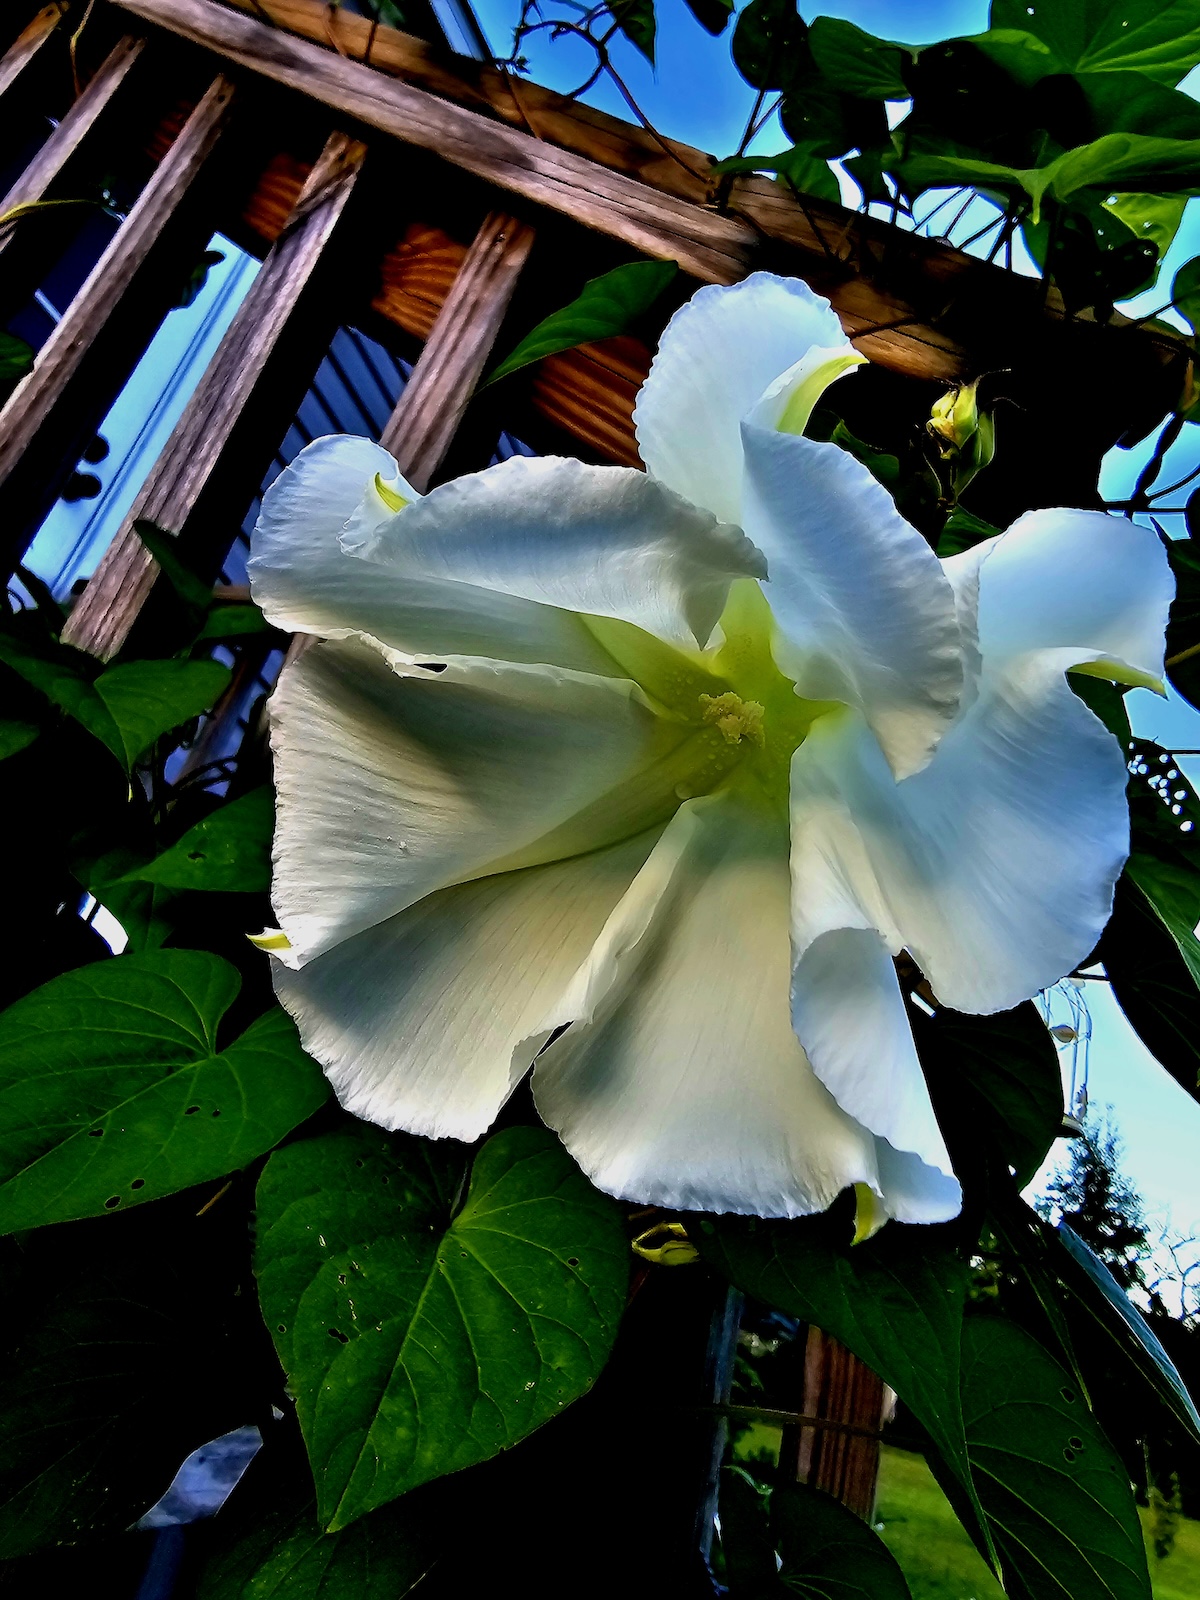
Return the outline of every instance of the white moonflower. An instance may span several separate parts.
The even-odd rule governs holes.
[[[758,273],[733,289],[703,288],[668,326],[635,414],[646,473],[561,459],[514,459],[417,496],[382,449],[362,439],[323,438],[305,450],[266,495],[251,569],[254,594],[273,623],[323,638],[284,672],[270,706],[278,797],[274,887],[278,994],[348,1110],[386,1127],[471,1141],[483,1133],[531,1065],[537,1108],[597,1185],[624,1198],[670,1206],[789,1216],[824,1208],[847,1185],[875,1198],[874,1217],[930,1222],[955,1215],[961,1199],[919,1066],[892,957],[909,950],[943,1004],[978,1013],[1010,1007],[1059,979],[1092,951],[1129,845],[1122,751],[1065,681],[1069,669],[1157,685],[1172,579],[1154,534],[1093,510],[1038,510],[967,554],[942,563],[851,455],[800,435],[820,390],[858,361],[829,306],[799,282]]]

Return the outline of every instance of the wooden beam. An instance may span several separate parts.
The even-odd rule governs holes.
[[[8,90],[54,32],[68,8],[66,3],[51,3],[40,10],[18,36],[14,43],[0,59],[0,97]]]
[[[262,266],[134,504],[63,629],[63,640],[105,658],[120,648],[156,580],[158,568],[134,530],[135,521],[147,520],[169,533],[178,534],[191,513],[282,334],[298,298],[320,260],[361,173],[367,147],[343,133],[331,134],[299,197],[287,224]]]
[[[205,163],[226,122],[234,95],[233,85],[221,75],[210,86],[78,293],[40,351],[33,367],[12,392],[0,413],[0,485],[7,481],[17,463],[62,398],[79,365]]]
[[[0,218],[14,209],[40,200],[111,101],[144,49],[144,40],[127,35],[118,42],[66,114],[0,203]],[[0,229],[0,255],[6,249],[17,231],[15,223]]]
[[[204,0],[115,0],[116,5],[284,86],[297,91],[404,142],[427,151],[488,182],[619,239],[644,254],[675,260],[684,270],[705,281],[731,284],[745,275],[758,252],[757,234],[748,224],[653,189],[593,161],[389,77],[335,53]]]
[[[423,493],[444,458],[491,351],[535,237],[533,228],[500,211],[487,216],[468,252],[437,317],[415,368],[379,441],[396,456],[405,477]]]
[[[953,330],[939,325],[942,311],[956,298],[989,305],[994,320],[1041,321],[1046,313],[1040,286],[942,244],[897,230],[879,220],[806,195],[801,203],[782,185],[766,177],[740,176],[732,181],[727,208],[729,216],[747,221],[760,240],[783,248],[777,269],[797,273],[827,295],[864,354],[877,363],[922,379],[951,380],[976,373],[957,321]],[[712,155],[482,63],[448,54],[441,48],[341,9],[333,13],[322,0],[224,0],[228,4],[360,62],[370,48],[370,68],[490,116],[631,178],[659,193],[711,207],[717,186]],[[1050,316],[1061,317],[1061,304],[1052,290]],[[886,252],[887,273],[878,271]]]

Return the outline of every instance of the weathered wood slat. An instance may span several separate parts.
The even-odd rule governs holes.
[[[757,235],[783,246],[795,257],[781,269],[797,271],[827,295],[866,356],[884,366],[922,378],[952,379],[974,369],[959,339],[931,322],[954,297],[967,292],[977,301],[989,301],[998,316],[1037,321],[1045,311],[1038,287],[955,249],[912,235],[899,235],[885,223],[813,197],[798,200],[772,179],[740,175],[731,184],[728,213],[748,220]],[[498,119],[667,194],[703,206],[711,201],[717,184],[712,155],[473,60],[451,56],[428,43],[343,10],[331,13],[322,0],[223,0],[305,38],[362,61],[369,46],[371,68]],[[894,266],[885,276],[874,270],[885,248]],[[1056,292],[1051,291],[1051,315],[1062,312]]]
[[[38,355],[34,366],[13,391],[0,413],[0,484],[4,483],[63,395],[79,365],[205,163],[227,120],[234,96],[233,85],[222,75],[211,84],[176,140]]]
[[[0,97],[8,90],[54,32],[68,9],[67,3],[52,3],[40,10],[22,31],[12,45],[0,59]]]
[[[118,42],[66,114],[0,203],[0,218],[17,207],[40,200],[111,101],[144,49],[144,40],[127,35]],[[0,255],[18,232],[14,223],[0,229]]]
[[[491,351],[535,237],[533,228],[500,211],[487,216],[468,252],[434,324],[409,381],[381,437],[381,443],[395,455],[404,474],[415,488],[424,492],[448,450],[476,384]]]
[[[269,254],[123,524],[64,628],[63,639],[104,658],[114,653],[124,641],[157,577],[158,568],[134,530],[134,522],[144,519],[171,533],[179,533],[203,490],[306,284],[317,266],[350,197],[363,166],[367,147],[340,132],[329,138],[298,199],[288,223]]]
[[[429,151],[467,172],[619,239],[642,253],[676,260],[684,270],[707,282],[730,283],[743,277],[757,254],[757,235],[750,225],[649,187],[590,160],[447,101],[262,23],[202,0],[114,0],[123,10],[166,28],[280,84],[314,98],[408,144]]]

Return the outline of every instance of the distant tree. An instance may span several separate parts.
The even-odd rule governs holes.
[[[1147,1253],[1148,1230],[1141,1198],[1132,1181],[1121,1171],[1122,1139],[1111,1119],[1111,1111],[1104,1119],[1091,1114],[1085,1120],[1083,1134],[1072,1143],[1068,1162],[1053,1175],[1037,1208],[1045,1216],[1062,1220],[1101,1258],[1124,1289],[1144,1283],[1141,1262]]]

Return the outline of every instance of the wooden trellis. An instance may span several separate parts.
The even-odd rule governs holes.
[[[1086,502],[1103,451],[1161,418],[1181,380],[1179,350],[1137,329],[1068,320],[1043,286],[821,201],[797,201],[768,179],[738,178],[723,193],[707,155],[315,0],[99,0],[78,45],[83,90],[74,98],[66,40],[85,8],[63,2],[11,20],[21,30],[0,61],[0,115],[53,87],[65,109],[0,203],[0,216],[32,201],[70,198],[81,173],[98,170],[101,151],[118,147],[144,180],[111,240],[0,413],[0,526],[10,563],[18,560],[212,234],[220,230],[263,259],[261,269],[99,567],[71,613],[64,638],[102,657],[112,656],[154,607],[157,569],[132,527],[142,517],[179,538],[193,560],[218,572],[253,491],[338,323],[357,322],[416,363],[381,439],[422,489],[446,470],[485,465],[500,427],[515,428],[535,447],[567,447],[596,460],[638,465],[631,412],[651,351],[631,336],[553,356],[472,402],[473,391],[506,325],[514,338],[597,272],[639,253],[674,260],[692,282],[732,283],[758,267],[798,274],[831,299],[847,330],[914,418],[926,413],[941,382],[1011,368],[1006,451],[1024,454],[1024,471],[981,481],[980,510],[1002,522],[1053,492]],[[829,1420],[795,1441],[801,1470],[869,1514],[877,1445],[863,1421],[879,1421],[880,1389],[855,1378],[852,1363],[810,1351],[807,1407]],[[60,234],[41,220],[0,226],[0,308],[29,291]]]

